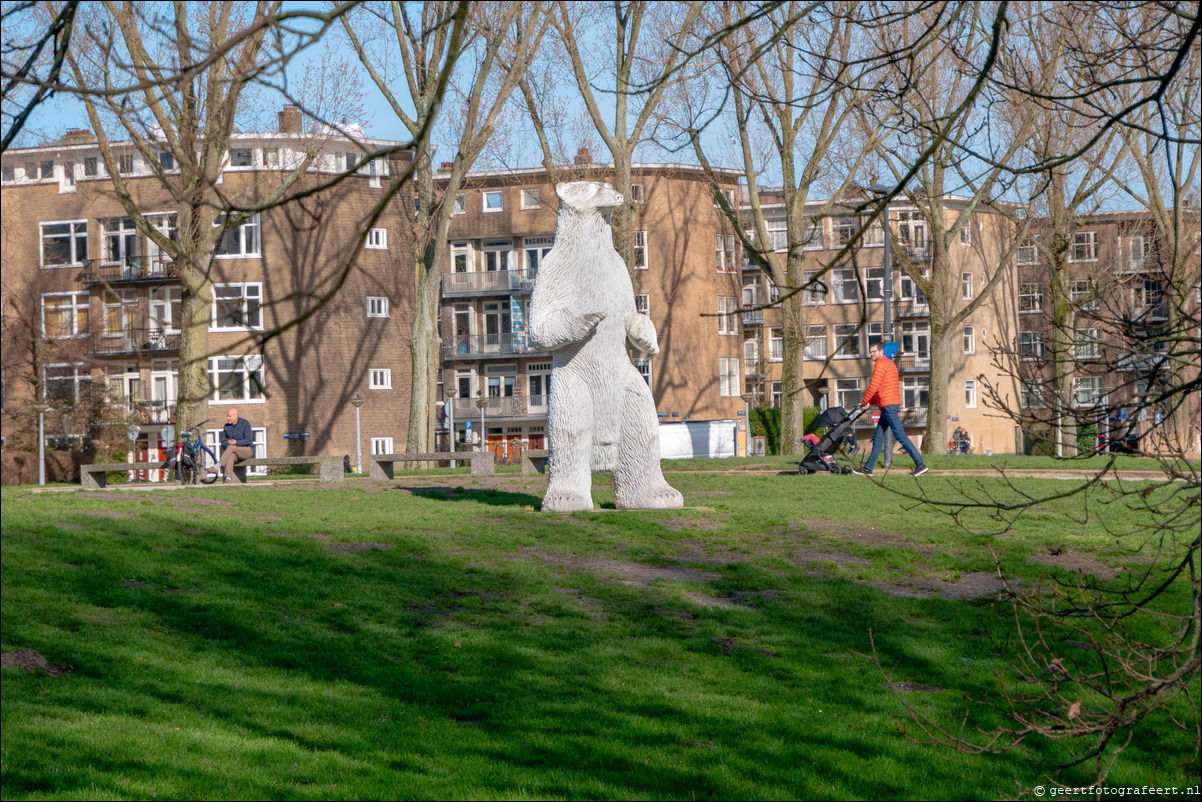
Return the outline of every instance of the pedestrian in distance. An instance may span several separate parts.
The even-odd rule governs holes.
[[[929,471],[922,457],[905,432],[899,414],[901,400],[900,391],[900,380],[898,370],[892,359],[886,355],[886,349],[897,352],[896,344],[885,346],[875,342],[869,349],[869,355],[873,362],[873,371],[870,383],[858,407],[862,409],[874,404],[880,409],[880,418],[874,431],[872,449],[867,460],[861,468],[852,471],[859,475],[872,476],[874,467],[883,449],[886,430],[891,432],[916,465],[909,475],[917,477]]]

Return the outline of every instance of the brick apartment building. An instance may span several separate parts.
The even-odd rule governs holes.
[[[525,335],[530,298],[539,265],[554,243],[558,200],[544,169],[473,173],[455,201],[457,213],[449,230],[448,259],[442,287],[443,396],[451,403],[444,404],[443,431],[453,424],[457,443],[474,442],[480,444],[480,426],[486,429],[487,447],[504,460],[515,460],[522,449],[545,447],[545,420],[551,355],[530,350]],[[693,420],[737,420],[744,410],[740,343],[736,313],[741,279],[741,265],[732,228],[715,204],[703,171],[693,166],[664,164],[634,166],[635,247],[633,277],[638,308],[650,315],[658,330],[660,354],[633,354],[633,359],[651,385],[661,422]],[[613,166],[594,163],[584,150],[570,168],[573,180],[613,181]],[[726,192],[737,193],[737,173],[731,172]]]
[[[882,340],[884,333],[883,274],[883,229],[879,223],[862,233],[857,250],[832,266],[831,262],[862,227],[861,219],[824,199],[810,202],[814,220],[805,247],[805,283],[817,282],[803,294],[805,336],[804,379],[807,407],[841,406],[850,409],[860,402],[873,370],[867,355],[869,346]],[[1020,439],[1014,421],[985,405],[987,385],[1016,398],[1018,386],[1011,375],[993,364],[993,345],[1014,341],[1016,323],[1014,260],[1002,259],[1013,239],[1012,226],[1004,216],[982,208],[974,213],[949,247],[950,267],[947,276],[952,314],[969,305],[999,268],[1006,272],[990,296],[959,326],[949,365],[948,431],[964,428],[975,453],[1013,453]],[[929,225],[915,207],[896,201],[891,206],[893,303],[891,311],[893,338],[902,348],[898,363],[902,388],[901,419],[916,446],[925,436],[930,378],[931,313],[929,300],[900,266],[903,259],[929,276],[931,253]],[[744,266],[741,303],[751,310],[742,314],[746,390],[761,404],[780,404],[783,348],[782,314],[779,305],[753,309],[774,302],[779,293],[765,274],[752,264]],[[783,258],[787,249],[783,204],[764,204],[771,244]],[[943,202],[949,226],[967,201],[949,196]]]
[[[345,169],[349,160],[360,167],[355,175],[333,187],[265,211],[225,235],[211,266],[214,295],[209,332],[209,443],[214,443],[228,407],[236,404],[253,426],[258,457],[299,453],[355,455],[355,413],[348,400],[358,392],[367,399],[361,408],[364,452],[403,450],[410,383],[409,321],[412,305],[411,194],[404,192],[389,204],[333,301],[302,323],[263,343],[262,334],[295,319],[329,289],[352,256],[357,229],[403,162],[363,159],[360,147],[343,138],[323,139],[320,154],[299,186],[310,187]],[[44,381],[47,435],[74,439],[138,425],[137,452],[159,448],[162,426],[173,420],[178,384],[180,284],[171,261],[135,227],[116,198],[91,133],[76,130],[52,146],[10,150],[3,155],[2,267],[5,323],[3,435],[6,446],[14,437],[34,443],[33,378]],[[299,114],[284,112],[279,133],[234,135],[221,181],[223,192],[241,199],[261,197],[275,187],[315,136],[300,132]],[[116,145],[123,173],[141,210],[165,232],[173,230],[173,203],[167,190],[142,161],[142,153]],[[368,148],[394,144],[368,140]]]
[[[1056,236],[1047,220],[1033,221],[1031,237],[1017,248],[1018,292],[1018,330],[1014,350],[1017,374],[1021,384],[1021,407],[1027,420],[1028,437],[1024,450],[1057,451],[1050,423],[1053,416],[1053,337],[1058,317],[1067,351],[1059,357],[1071,370],[1071,413],[1077,417],[1081,435],[1099,436],[1125,446],[1129,434],[1133,446],[1146,453],[1184,448],[1196,457],[1199,449],[1199,395],[1196,391],[1185,398],[1190,430],[1185,444],[1168,444],[1159,425],[1168,414],[1168,405],[1154,400],[1171,381],[1167,356],[1171,349],[1195,355],[1184,381],[1198,380],[1197,343],[1200,336],[1199,291],[1198,209],[1194,208],[1184,214],[1194,233],[1183,238],[1184,267],[1175,274],[1170,253],[1153,220],[1144,212],[1099,213],[1074,221],[1073,229]],[[1062,249],[1063,278],[1061,282],[1062,310],[1054,316],[1051,262],[1055,248]]]

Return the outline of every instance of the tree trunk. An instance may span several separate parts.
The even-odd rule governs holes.
[[[203,254],[193,254],[188,262],[180,265],[181,285],[179,370],[176,421],[181,432],[209,418],[208,403],[213,391],[208,378],[207,366],[208,350],[207,346],[213,295],[212,284],[207,274],[207,268],[210,258],[207,252]]]
[[[780,441],[782,454],[802,453],[804,449],[797,442],[804,434],[804,416],[805,400],[803,376],[805,344],[802,297],[800,293],[782,301],[783,347],[781,418]]]
[[[921,451],[925,454],[938,454],[943,452],[943,446],[948,441],[947,430],[950,372],[950,354],[953,339],[950,335],[952,330],[942,321],[936,321],[933,313],[931,323],[930,354],[928,380],[928,398],[926,434],[923,440]],[[932,297],[931,304],[933,311],[936,301]]]

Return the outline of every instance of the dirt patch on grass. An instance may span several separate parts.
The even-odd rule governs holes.
[[[1109,565],[1082,555],[1069,552],[1063,552],[1056,555],[1045,554],[1032,556],[1029,559],[1040,564],[1069,571],[1079,571],[1083,573],[1092,575],[1100,579],[1113,579],[1116,575],[1115,569]]]
[[[297,533],[275,532],[265,532],[264,535],[269,537],[289,539],[296,538],[304,538],[308,537],[319,540],[326,541],[333,539],[331,535],[322,533]]]
[[[229,508],[234,506],[233,502],[217,499],[197,497],[175,499],[176,506],[224,507]]]
[[[340,553],[346,553],[350,554],[361,553],[374,550],[388,550],[394,547],[392,544],[377,542],[332,542],[327,544],[331,550]]]
[[[546,563],[559,566],[571,570],[584,570],[600,576],[615,578],[623,584],[641,587],[650,587],[651,583],[657,580],[707,582],[718,578],[717,574],[684,567],[659,567],[640,563],[602,558],[583,557],[558,553],[550,553],[532,549],[523,549],[523,553],[512,556],[536,558]]]
[[[920,692],[935,693],[944,691],[943,689],[916,682],[904,682],[883,683],[885,687],[897,692],[905,693]]]
[[[721,522],[705,519],[697,519],[681,517],[680,518],[658,519],[655,522],[672,531],[678,531],[684,529],[689,529],[711,531],[719,530],[725,525]]]
[[[85,530],[82,525],[71,523],[55,523],[54,526],[59,529],[71,532],[79,532]]]
[[[818,566],[824,563],[840,566],[868,567],[872,564],[869,560],[838,551],[824,551],[819,549],[803,548],[795,552],[791,562],[803,567],[818,571]]]
[[[937,596],[951,600],[968,600],[986,597],[1005,591],[1005,587],[995,574],[984,572],[973,572],[960,575],[958,581],[952,582],[923,577],[907,578],[896,583],[882,582],[869,582],[869,586],[890,595],[914,598],[929,598]]]
[[[723,566],[745,561],[749,555],[727,548],[722,548],[712,551],[707,551],[705,542],[698,540],[686,541],[691,548],[681,553],[673,556],[666,556],[670,560],[681,563],[692,563],[713,566]]]
[[[18,668],[31,672],[42,672],[55,677],[71,673],[74,669],[72,667],[59,665],[52,663],[32,649],[21,649],[0,654],[0,667],[9,668],[9,667]]]
[[[133,515],[128,513],[109,510],[76,510],[74,514],[83,514],[114,519],[126,519],[134,517]]]
[[[685,599],[701,606],[710,608],[735,610],[740,609],[747,610],[748,606],[740,603],[729,597],[718,597],[696,592],[687,591],[682,594]]]

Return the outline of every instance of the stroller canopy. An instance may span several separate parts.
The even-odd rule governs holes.
[[[844,408],[840,406],[825,409],[815,420],[814,425],[818,427],[831,428],[837,426],[849,417]]]

